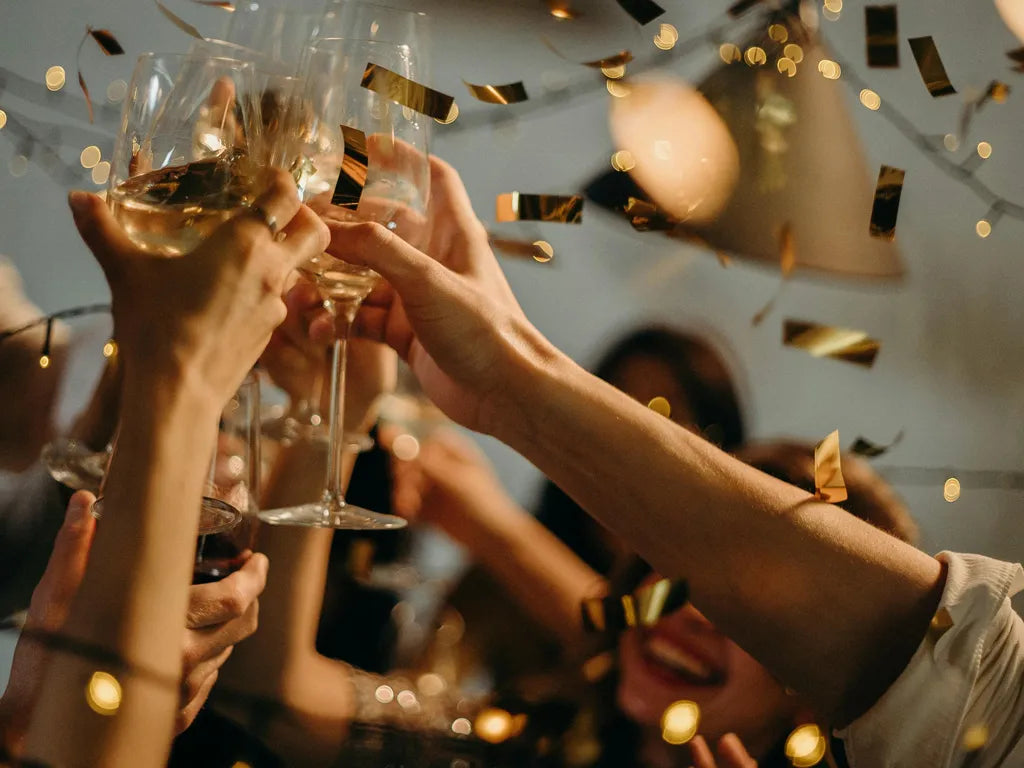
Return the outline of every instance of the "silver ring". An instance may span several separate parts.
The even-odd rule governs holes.
[[[252,205],[249,210],[267,226],[271,233],[272,237],[277,237],[279,231],[276,217],[269,213],[262,207],[258,205]]]

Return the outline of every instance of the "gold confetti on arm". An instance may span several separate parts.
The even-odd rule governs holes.
[[[652,0],[617,0],[618,4],[638,23],[643,26],[664,13],[664,9]]]
[[[525,221],[540,221],[573,224],[578,224],[582,222],[583,199],[582,195],[554,195],[528,194],[516,192],[498,194],[496,201],[496,217],[498,222]]]
[[[827,357],[868,367],[872,366],[880,349],[881,343],[862,331],[822,325],[803,321],[785,320],[783,330],[783,345],[801,349],[815,357]]]
[[[936,98],[956,93],[956,89],[951,84],[932,36],[925,36],[908,39],[921,76],[930,94]]]
[[[905,170],[883,165],[880,169],[872,207],[869,232],[872,236],[890,240],[894,238],[899,206],[905,175]]]
[[[464,80],[465,84],[472,95],[481,102],[506,105],[526,101],[528,97],[522,81],[503,85],[480,85],[472,84]]]
[[[361,82],[361,86],[403,106],[440,121],[448,120],[454,106],[454,98],[411,80],[399,74],[373,63],[367,63]]]
[[[814,456],[814,471],[816,494],[817,498],[829,503],[836,503],[846,500],[848,496],[841,468],[839,441],[839,433],[836,429],[815,447]]]
[[[865,18],[867,53],[867,62],[869,67],[884,68],[894,68],[899,66],[899,50],[897,6],[891,5],[869,6],[865,6]]]
[[[633,60],[633,54],[628,50],[625,49],[609,57],[593,61],[581,62],[585,66],[600,69],[605,69],[623,66]]]
[[[353,211],[358,207],[368,174],[368,155],[364,131],[348,126],[341,125],[344,143],[344,153],[338,179],[331,200],[332,204]]]
[[[685,605],[688,600],[688,583],[684,580],[662,579],[651,585],[627,594],[584,599],[580,605],[584,629],[589,632],[614,632],[637,626],[653,626],[661,617],[671,614]]]

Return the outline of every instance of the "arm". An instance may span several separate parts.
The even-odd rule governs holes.
[[[77,766],[162,766],[169,746],[180,689],[182,626],[185,619],[202,483],[220,410],[286,313],[280,298],[288,270],[325,246],[324,231],[312,213],[299,205],[291,180],[279,173],[260,203],[286,225],[287,240],[277,241],[257,217],[240,215],[220,228],[185,259],[156,259],[137,250],[98,198],[80,192],[70,198],[78,227],[106,273],[113,297],[115,330],[124,358],[124,389],[118,445],[105,485],[104,516],[95,534],[92,557],[63,628],[63,634],[122,660],[118,663],[97,662],[95,653],[75,654],[56,649],[43,682],[26,743],[26,758],[51,764]],[[98,714],[85,704],[85,686],[96,669],[114,673],[121,686],[120,706],[112,717]]]
[[[469,441],[450,430],[434,432],[423,444],[419,456],[411,461],[393,460],[395,506],[400,514],[436,524],[463,546],[497,579],[519,605],[544,627],[567,644],[577,644],[582,638],[580,601],[603,593],[606,586],[601,576],[592,570],[542,524],[520,507],[507,495],[481,454]],[[383,437],[385,441],[395,436],[390,434]]]
[[[459,423],[497,436],[528,458],[598,520],[627,540],[664,575],[689,578],[695,603],[720,627],[780,678],[840,720],[856,716],[872,704],[902,670],[923,637],[942,590],[943,572],[939,562],[801,491],[747,467],[581,370],[530,326],[507,286],[455,171],[440,161],[432,161],[432,234],[427,249],[432,259],[375,225],[332,223],[332,242],[346,249],[347,258],[368,264],[386,277],[399,298],[383,298],[364,312],[359,327],[368,336],[387,340],[407,359],[429,397]]]

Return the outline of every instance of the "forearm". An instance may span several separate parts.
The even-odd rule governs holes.
[[[44,681],[27,742],[26,755],[53,765],[162,765],[170,742],[174,713],[178,704],[182,636],[204,472],[210,456],[219,405],[181,383],[143,381],[125,387],[132,395],[125,404],[118,444],[105,487],[102,518],[98,524],[87,570],[61,634],[111,653],[125,662],[110,669],[123,686],[123,699],[116,717],[100,716],[87,707],[83,692],[92,672],[106,667],[97,660],[57,651]],[[59,739],[52,736],[57,723],[65,730]]]
[[[491,572],[525,611],[565,643],[572,645],[580,641],[582,634],[580,603],[584,598],[603,595],[606,585],[601,576],[590,568],[544,526],[508,498],[493,499],[493,504],[501,508],[467,521],[459,537],[487,570]]]
[[[784,681],[806,695],[826,711],[857,715],[873,702],[902,669],[923,635],[941,592],[942,570],[935,560],[806,493],[748,467],[586,373],[560,355],[553,355],[510,376],[509,399],[520,401],[506,419],[496,421],[495,434],[533,462],[592,515],[624,538],[663,575],[688,578],[694,603],[722,629]]]

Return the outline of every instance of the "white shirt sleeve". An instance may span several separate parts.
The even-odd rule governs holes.
[[[926,636],[902,674],[867,713],[836,734],[843,739],[850,768],[953,768],[987,768],[1024,766],[1024,623],[1011,607],[1009,597],[1024,588],[1024,571],[1020,566],[980,556],[942,552],[936,557],[947,565],[947,577],[939,608]],[[983,748],[967,752],[964,748],[964,736],[970,729],[973,735],[985,734]]]

